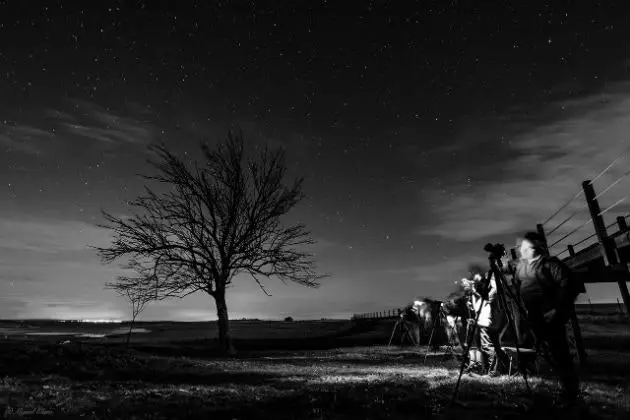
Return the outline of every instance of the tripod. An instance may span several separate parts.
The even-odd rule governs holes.
[[[407,327],[407,322],[401,315],[396,322],[392,331],[388,345],[388,347],[391,346],[396,331],[400,326],[401,334],[401,339],[400,344],[402,344],[405,338],[408,338],[411,343],[415,345],[415,341],[408,326]]]
[[[435,331],[438,325],[448,325],[448,321],[444,312],[443,308],[443,304],[441,304],[438,310],[437,316],[435,317],[431,331],[427,348],[424,359],[425,363],[432,345]],[[454,354],[454,344],[452,339],[447,332],[448,346],[447,348],[450,354]],[[452,327],[452,332],[456,334],[457,333],[456,328],[457,322],[456,318],[454,327]]]
[[[451,401],[451,405],[454,404],[458,394],[462,376],[466,365],[468,364],[470,358],[470,354],[469,354],[473,339],[474,339],[478,321],[481,311],[486,300],[484,296],[482,296],[481,302],[480,306],[475,315],[474,322],[472,326],[472,332],[470,329],[470,324],[467,328],[466,333],[466,343],[462,357],[458,379],[453,393]]]
[[[542,352],[543,357],[553,367],[554,366],[545,343],[537,339],[537,337],[527,319],[527,312],[518,298],[507,285],[507,283],[501,269],[503,265],[500,258],[505,255],[505,248],[501,246],[489,244],[483,249],[490,253],[489,258],[491,276],[494,276],[497,290],[497,295],[500,306],[506,315],[509,324],[514,335],[518,360],[522,365],[522,357],[519,342],[520,337],[513,317],[507,302],[506,294],[508,294],[511,300],[518,308],[520,316],[529,332],[534,340],[536,349]],[[451,404],[455,402],[459,389],[464,368],[469,358],[468,352],[470,348],[477,326],[479,316],[486,299],[482,296],[481,304],[476,314],[475,321],[472,327],[472,331],[468,339],[466,350],[460,369],[459,377],[452,397]],[[519,366],[519,370],[524,380],[527,390],[531,396],[532,393],[527,377],[527,371]]]

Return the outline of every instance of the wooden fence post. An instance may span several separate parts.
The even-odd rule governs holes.
[[[601,249],[606,267],[620,263],[618,256],[614,239],[608,236],[605,224],[603,218],[600,214],[601,212],[599,204],[595,197],[595,192],[593,187],[589,180],[585,180],[582,184],[587,202]],[[619,278],[617,281],[621,296],[630,320],[630,295],[624,278]]]

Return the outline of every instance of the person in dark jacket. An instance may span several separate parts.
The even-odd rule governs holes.
[[[558,260],[545,257],[545,240],[536,232],[527,232],[520,243],[520,250],[521,258],[514,275],[515,284],[523,304],[527,312],[527,320],[538,340],[546,344],[555,369],[562,385],[565,399],[570,402],[576,401],[579,394],[579,380],[575,371],[568,344],[565,325],[568,320],[574,297],[570,288],[571,273],[569,268]]]

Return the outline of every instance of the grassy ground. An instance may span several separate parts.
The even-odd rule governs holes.
[[[211,342],[205,339],[185,343],[145,341],[129,351],[92,339],[92,345],[59,345],[43,340],[26,341],[4,339],[0,353],[0,414],[8,418],[28,415],[35,418],[122,418],[303,419],[401,419],[436,418],[447,415],[460,420],[489,418],[559,418],[563,411],[556,405],[557,385],[553,377],[530,378],[534,396],[528,396],[522,377],[504,377],[493,379],[463,377],[459,397],[468,407],[447,409],[459,373],[457,360],[432,355],[424,362],[425,350],[377,345],[345,347],[333,347],[358,337],[371,342],[380,334],[380,343],[386,343],[392,322],[351,330],[346,323],[341,332],[310,325],[319,335],[292,338],[281,333],[275,340],[239,339],[241,351],[237,357],[227,359],[212,356],[208,349]],[[590,341],[591,366],[581,372],[583,390],[594,419],[630,419],[630,347],[625,346],[630,335],[627,326],[584,324],[585,339]],[[308,348],[320,341],[319,350]]]

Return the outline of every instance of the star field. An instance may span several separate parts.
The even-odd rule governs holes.
[[[308,198],[290,217],[306,222],[320,244],[317,250],[322,271],[337,274],[330,287],[317,292],[282,292],[306,301],[313,316],[375,310],[405,302],[410,295],[446,293],[458,271],[471,257],[485,259],[481,247],[488,240],[512,241],[514,233],[533,228],[547,208],[523,208],[539,190],[558,200],[570,195],[571,177],[560,175],[556,189],[542,178],[553,167],[577,168],[576,144],[564,147],[579,133],[600,133],[610,150],[579,170],[598,171],[625,140],[617,131],[627,98],[628,29],[623,1],[578,4],[569,1],[521,3],[457,1],[281,2],[272,7],[254,2],[148,1],[60,2],[0,0],[0,199],[5,219],[24,223],[23,242],[42,251],[28,229],[40,223],[54,229],[76,229],[76,242],[108,239],[93,228],[102,209],[125,214],[128,202],[143,190],[138,174],[149,171],[147,145],[163,140],[184,157],[197,158],[199,140],[216,141],[231,128],[242,129],[251,148],[265,143],[288,148],[290,175],[305,175]],[[60,261],[83,262],[80,278],[60,267],[57,275],[71,286],[81,284],[92,290],[110,279],[113,268],[102,268],[88,251],[74,247],[70,255],[60,255]],[[35,292],[45,297],[58,291],[36,292],[47,274],[40,272],[12,298],[17,308]],[[235,290],[235,313],[246,313],[247,302],[258,302],[255,289]],[[450,222],[466,223],[473,208],[492,219],[446,233]],[[12,251],[27,262],[27,246],[15,243]],[[253,305],[263,314],[268,303],[263,300]],[[153,316],[179,316],[174,308]],[[116,299],[99,290],[98,301]],[[360,283],[366,296],[351,295]],[[576,172],[575,187],[588,173]],[[1,289],[15,280],[17,275],[0,282]],[[282,310],[292,314],[298,310],[289,304]],[[396,284],[382,297],[386,282]],[[503,202],[500,210],[487,200]],[[535,181],[550,188],[541,191]]]

